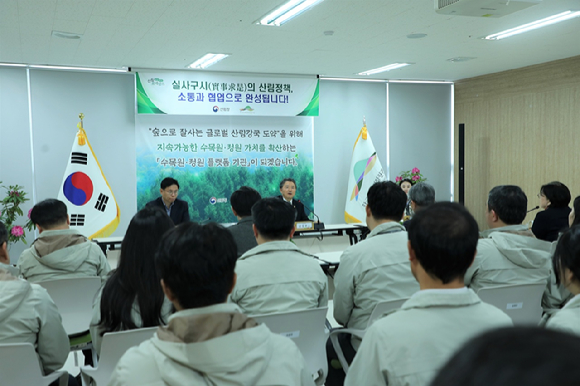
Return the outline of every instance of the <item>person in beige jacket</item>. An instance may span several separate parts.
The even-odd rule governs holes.
[[[168,326],[159,328],[153,338],[127,351],[119,361],[111,377],[109,386],[147,385],[151,386],[214,385],[228,386],[241,385],[278,385],[282,386],[315,385],[306,368],[305,361],[297,347],[290,339],[271,332],[266,326],[243,314],[235,304],[227,303],[227,297],[236,282],[235,266],[237,257],[235,241],[226,229],[213,223],[204,226],[194,223],[184,223],[171,230],[164,237],[156,255],[156,265],[165,294],[178,311],[169,318]]]
[[[487,330],[512,325],[510,317],[493,306],[482,302],[472,290],[465,287],[463,278],[475,255],[478,238],[478,226],[475,220],[464,207],[457,203],[439,202],[416,214],[408,229],[409,237],[408,247],[411,269],[420,286],[420,290],[416,293],[397,311],[375,322],[367,331],[346,378],[345,385],[385,385],[426,386],[444,363],[467,340]]]
[[[23,251],[17,263],[21,275],[29,281],[35,283],[43,281],[66,278],[90,276],[99,276],[104,282],[110,270],[110,266],[99,246],[75,230],[71,229],[66,206],[63,202],[55,199],[47,199],[38,203],[33,207],[30,217],[32,221],[36,226],[40,234],[31,247]]]
[[[295,244],[289,241],[294,233],[294,208],[285,201],[274,198],[266,198],[259,201],[252,207],[253,229],[258,245],[245,253],[238,259],[236,270],[238,279],[229,300],[238,305],[247,315],[255,315],[284,312],[323,307],[328,305],[328,296],[327,279],[316,257],[300,250]]]

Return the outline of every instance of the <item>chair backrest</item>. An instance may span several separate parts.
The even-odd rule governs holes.
[[[260,323],[264,323],[273,332],[291,338],[296,344],[305,359],[309,371],[317,378],[324,380],[328,372],[325,346],[327,337],[325,330],[325,324],[328,307],[321,308],[311,309],[291,312],[253,316],[251,317]]]
[[[103,336],[101,347],[101,352],[97,367],[93,368],[89,366],[83,366],[80,371],[93,379],[97,386],[106,385],[109,381],[111,375],[120,359],[127,350],[132,347],[137,346],[148,339],[152,338],[158,327],[151,327],[132,330],[107,333]]]
[[[493,305],[506,313],[512,320],[515,325],[536,325],[540,322],[542,314],[541,300],[547,283],[537,283],[535,284],[507,285],[494,287],[482,288],[478,291],[478,295],[483,302]]]
[[[40,282],[38,284],[45,288],[55,303],[62,317],[63,326],[68,335],[74,335],[88,331],[92,315],[92,309],[93,301],[97,292],[101,286],[101,277],[80,277],[78,278],[66,278]]]
[[[5,385],[34,385],[43,386],[48,385],[66,373],[63,371],[56,371],[43,377],[38,358],[32,343],[11,343],[9,344],[0,344],[0,384]]]
[[[367,325],[367,329],[377,320],[381,318],[386,314],[398,309],[409,299],[404,297],[403,299],[399,299],[380,302],[376,305],[372,312]]]

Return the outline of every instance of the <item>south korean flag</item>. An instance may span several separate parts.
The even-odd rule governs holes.
[[[90,239],[110,236],[118,226],[120,218],[120,211],[111,189],[98,162],[97,158],[88,140],[86,133],[79,123],[79,130],[73,143],[72,149],[59,193],[57,198],[67,204],[71,229],[76,229]]]

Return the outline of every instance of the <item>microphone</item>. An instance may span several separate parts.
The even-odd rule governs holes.
[[[537,206],[527,211],[526,213],[529,213],[536,210],[540,208],[541,207]]]
[[[304,208],[305,208],[316,217],[318,221],[314,223],[314,229],[316,230],[320,230],[325,229],[324,223],[322,222],[321,224],[319,216],[316,214],[309,208],[305,205],[299,200],[296,200],[299,202],[303,204]]]

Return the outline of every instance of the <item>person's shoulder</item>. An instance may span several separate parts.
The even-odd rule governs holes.
[[[135,347],[131,348],[122,356],[117,365],[111,378],[113,385],[152,385],[163,384],[161,381],[158,367],[153,350],[154,346],[150,339]]]
[[[147,206],[159,206],[161,202],[161,197],[159,197],[155,199],[150,201],[145,205]]]

